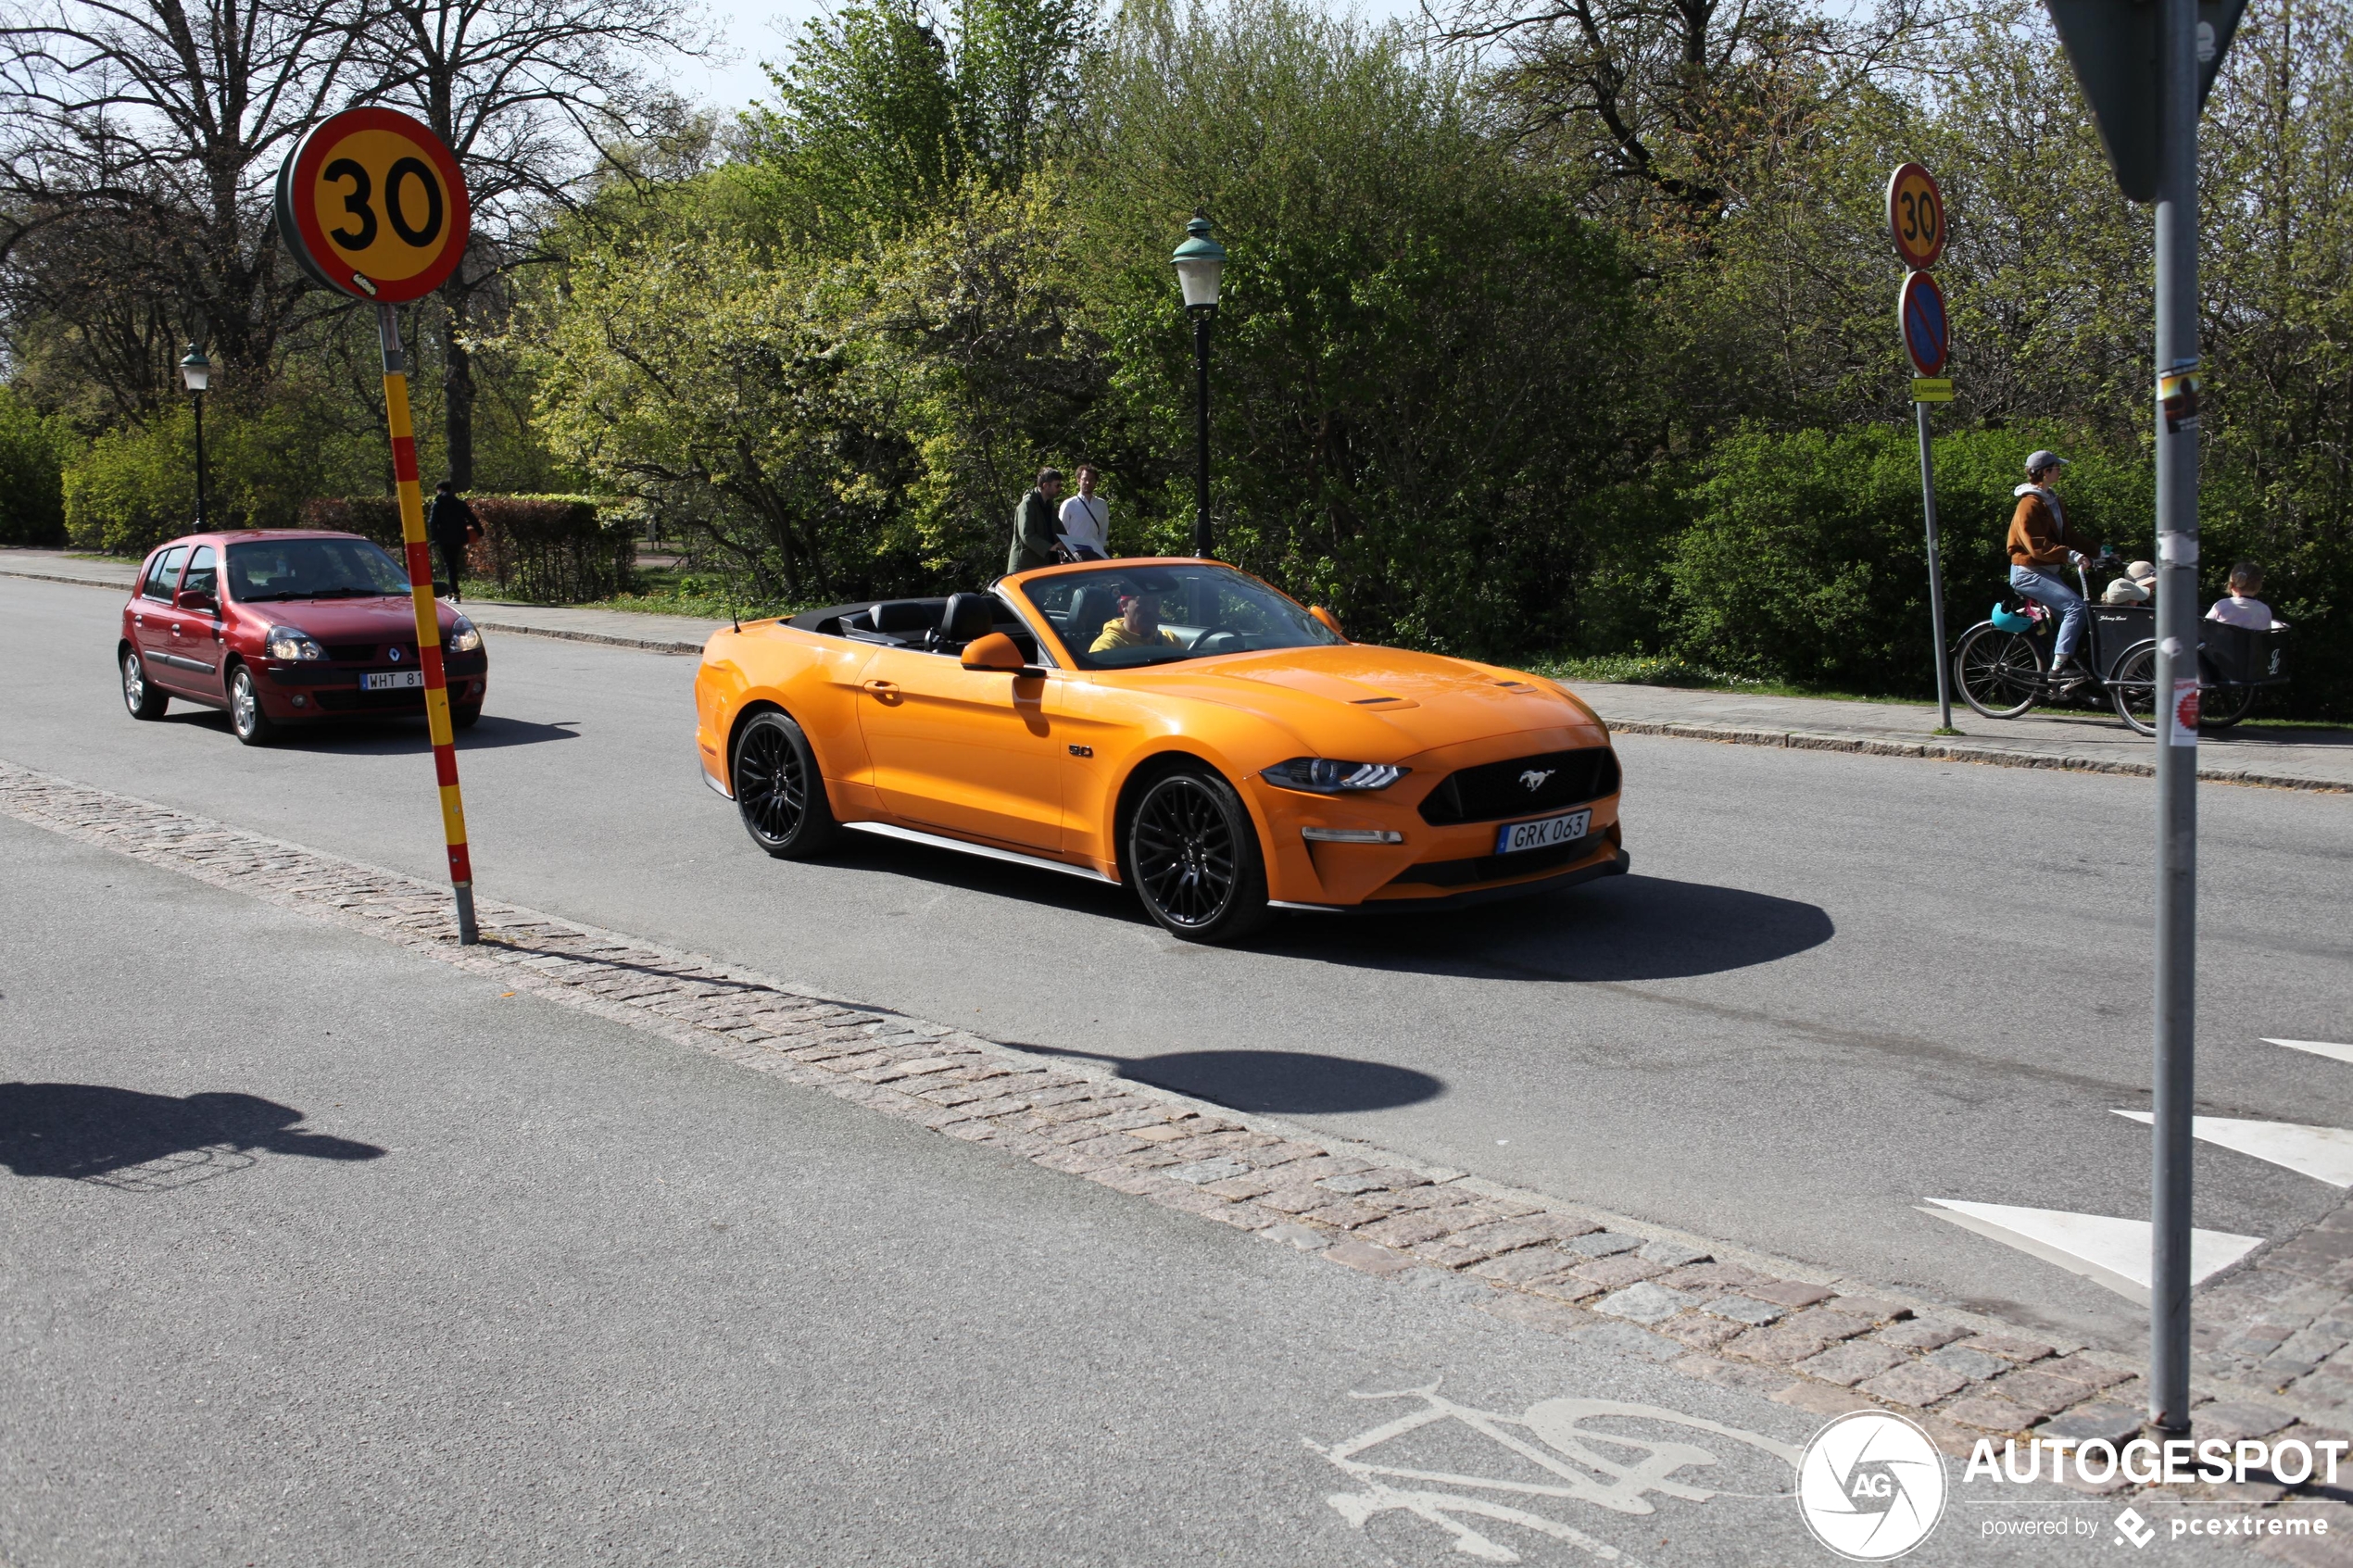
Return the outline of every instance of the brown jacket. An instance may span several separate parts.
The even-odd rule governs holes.
[[[2030,490],[2020,496],[2007,536],[2007,549],[2012,564],[2038,567],[2066,564],[2071,550],[2090,554],[2098,549],[2097,542],[2069,527],[2038,493]]]

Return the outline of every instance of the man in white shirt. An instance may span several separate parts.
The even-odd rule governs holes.
[[[1063,500],[1059,514],[1062,544],[1074,559],[1108,559],[1108,503],[1095,494],[1100,473],[1092,464],[1081,464],[1076,470],[1077,493]]]

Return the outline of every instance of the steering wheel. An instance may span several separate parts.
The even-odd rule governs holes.
[[[1210,655],[1246,651],[1246,646],[1240,634],[1233,630],[1219,628],[1205,632],[1193,643],[1191,651],[1198,655]]]

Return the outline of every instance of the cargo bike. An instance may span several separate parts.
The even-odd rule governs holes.
[[[2079,659],[2093,677],[2080,681],[2053,678],[2057,614],[2011,591],[1988,618],[1962,633],[1950,653],[1954,681],[1970,708],[1987,718],[2013,720],[2045,703],[2110,704],[2122,721],[2143,735],[2156,735],[2158,713],[2154,604],[2104,604],[2093,588],[2091,573],[2100,573],[2102,585],[2122,571],[2122,562],[2109,551],[2074,571],[2089,614]],[[2261,690],[2288,684],[2285,633],[2279,629],[2264,632],[2200,620],[2198,723],[2201,730],[2221,730],[2239,723],[2252,711]]]

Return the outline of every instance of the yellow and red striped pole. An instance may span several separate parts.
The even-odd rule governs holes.
[[[378,307],[385,400],[408,570],[411,585],[418,646],[423,671],[426,709],[461,945],[479,940],[473,905],[469,847],[458,776],[429,546],[427,541],[403,354],[395,307],[386,303]]]

